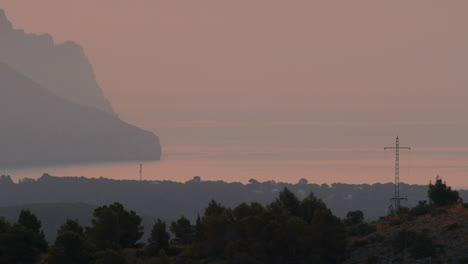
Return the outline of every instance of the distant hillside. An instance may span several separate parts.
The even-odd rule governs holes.
[[[4,62],[14,69],[28,77],[38,84],[63,98],[81,105],[92,107],[114,114],[111,105],[106,99],[101,89],[98,85],[96,81],[93,69],[81,46],[71,42],[67,42],[63,44],[55,44],[50,35],[42,35],[28,34],[21,30],[15,30],[10,22],[6,17],[4,11],[0,8],[0,62]]]
[[[156,160],[160,158],[161,150],[158,137],[152,133],[128,124],[122,121],[114,115],[96,109],[83,106],[73,103],[53,94],[30,79],[12,69],[6,64],[0,63],[0,158],[0,167],[10,167],[90,162],[133,160]]]

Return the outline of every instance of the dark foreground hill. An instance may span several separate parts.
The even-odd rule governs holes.
[[[83,106],[73,103],[53,94],[30,79],[12,69],[5,64],[0,63],[0,122],[1,126],[0,137],[0,167],[11,167],[73,163],[108,161],[137,160],[156,160],[160,158],[161,151],[158,137],[152,133],[123,122],[116,116],[96,109]]]

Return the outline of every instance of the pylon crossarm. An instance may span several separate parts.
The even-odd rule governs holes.
[[[397,149],[396,147],[384,147],[384,150],[391,149]],[[406,149],[409,150],[412,148],[408,147],[398,147],[398,149]]]

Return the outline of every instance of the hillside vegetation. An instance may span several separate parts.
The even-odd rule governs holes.
[[[344,263],[458,263],[468,263],[468,205],[457,204],[447,206],[431,208],[421,216],[414,210],[395,216],[384,217],[381,220],[368,223],[376,231],[369,234],[354,235],[350,237],[349,244],[349,259]]]

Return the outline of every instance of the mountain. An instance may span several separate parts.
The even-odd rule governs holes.
[[[70,101],[86,106],[93,107],[114,114],[111,104],[106,99],[101,89],[97,84],[92,66],[89,62],[81,46],[72,42],[68,42],[61,44],[55,44],[51,36],[46,34],[42,35],[28,34],[21,30],[14,29],[11,23],[5,15],[4,11],[0,9],[0,61],[5,63],[14,69],[35,81],[43,87],[60,96]]]
[[[41,86],[31,79],[16,71],[4,63],[0,63],[0,167],[10,167],[90,162],[133,160],[156,160],[160,158],[161,150],[158,137],[152,133],[126,123],[113,114],[107,113],[92,107],[87,107],[74,103],[54,94]]]

